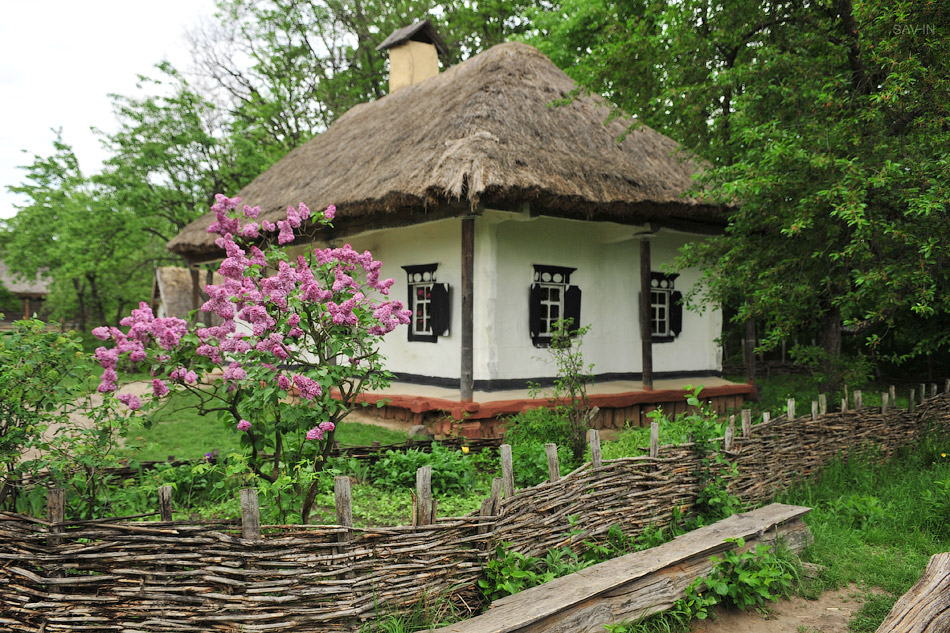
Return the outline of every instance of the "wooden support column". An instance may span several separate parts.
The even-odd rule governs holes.
[[[460,398],[462,402],[471,402],[473,398],[473,301],[474,245],[475,221],[474,217],[467,217],[462,219],[461,236],[461,304],[462,315],[461,322],[461,357],[460,380]]]
[[[642,385],[645,390],[653,390],[653,366],[651,316],[651,302],[650,298],[651,286],[651,258],[650,235],[640,237],[639,241],[640,247],[640,333],[642,344],[641,358],[642,362]]]

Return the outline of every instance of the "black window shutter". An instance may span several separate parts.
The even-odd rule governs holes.
[[[670,301],[670,328],[671,334],[675,337],[679,335],[682,329],[682,325],[683,309],[681,299],[682,301],[682,293],[677,291],[671,292]]]
[[[569,331],[573,336],[581,325],[581,291],[578,286],[569,286],[565,292],[564,307],[564,318],[573,320]]]
[[[450,321],[450,297],[448,284],[443,284],[435,283],[432,287],[430,298],[431,321],[432,333],[436,336],[447,336],[449,333]]]
[[[529,299],[529,331],[532,339],[536,339],[540,336],[541,330],[541,299],[542,289],[539,284],[532,284],[530,288]]]

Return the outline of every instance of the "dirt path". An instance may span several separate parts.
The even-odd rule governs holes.
[[[690,629],[691,633],[848,633],[848,623],[863,605],[865,592],[852,585],[846,588],[824,592],[818,600],[809,600],[802,598],[781,601],[773,606],[771,614],[767,617],[753,611],[740,612],[720,610],[716,610],[713,618],[702,621],[696,621]]]

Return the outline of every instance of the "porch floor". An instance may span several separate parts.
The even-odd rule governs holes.
[[[528,389],[474,392],[472,402],[462,402],[459,389],[397,382],[384,389],[362,394],[358,399],[374,408],[358,412],[422,424],[431,425],[435,418],[471,423],[481,421],[494,426],[503,418],[525,410],[551,404],[550,389],[542,390],[540,397],[533,398]],[[598,382],[587,387],[590,404],[602,409],[594,428],[612,428],[629,419],[641,424],[647,411],[659,406],[673,414],[684,411],[686,407],[684,386],[689,385],[703,385],[702,398],[710,401],[718,412],[736,406],[756,392],[754,385],[731,382],[721,378],[705,376],[655,380],[653,390],[644,390],[641,382],[620,380]]]

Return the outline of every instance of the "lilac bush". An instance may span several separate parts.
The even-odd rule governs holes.
[[[118,396],[128,409],[148,412],[171,392],[187,391],[198,397],[200,413],[219,415],[240,432],[248,472],[265,487],[285,480],[298,499],[303,496],[300,519],[306,523],[317,491],[317,478],[332,448],[335,428],[349,411],[360,391],[386,386],[391,376],[383,369],[378,347],[381,337],[410,318],[400,302],[386,299],[393,279],[380,280],[381,264],[367,251],[360,253],[350,247],[317,249],[290,261],[285,251],[273,244],[264,251],[253,243],[275,233],[278,246],[293,242],[296,229],[312,215],[304,204],[288,208],[286,219],[275,223],[256,221],[260,208],[241,205],[241,199],[218,195],[212,208],[217,218],[208,230],[219,235],[215,243],[226,253],[218,270],[226,282],[204,287],[209,298],[200,311],[216,315],[218,324],[192,327],[179,318],[156,318],[145,302],[119,323],[128,330],[101,327],[92,332],[99,340],[111,340],[115,346],[97,348],[96,357],[104,369],[99,392],[115,392],[119,359],[126,358],[134,365],[145,364],[153,376],[151,397]],[[336,208],[331,205],[322,215],[313,215],[312,223],[329,225]]]

